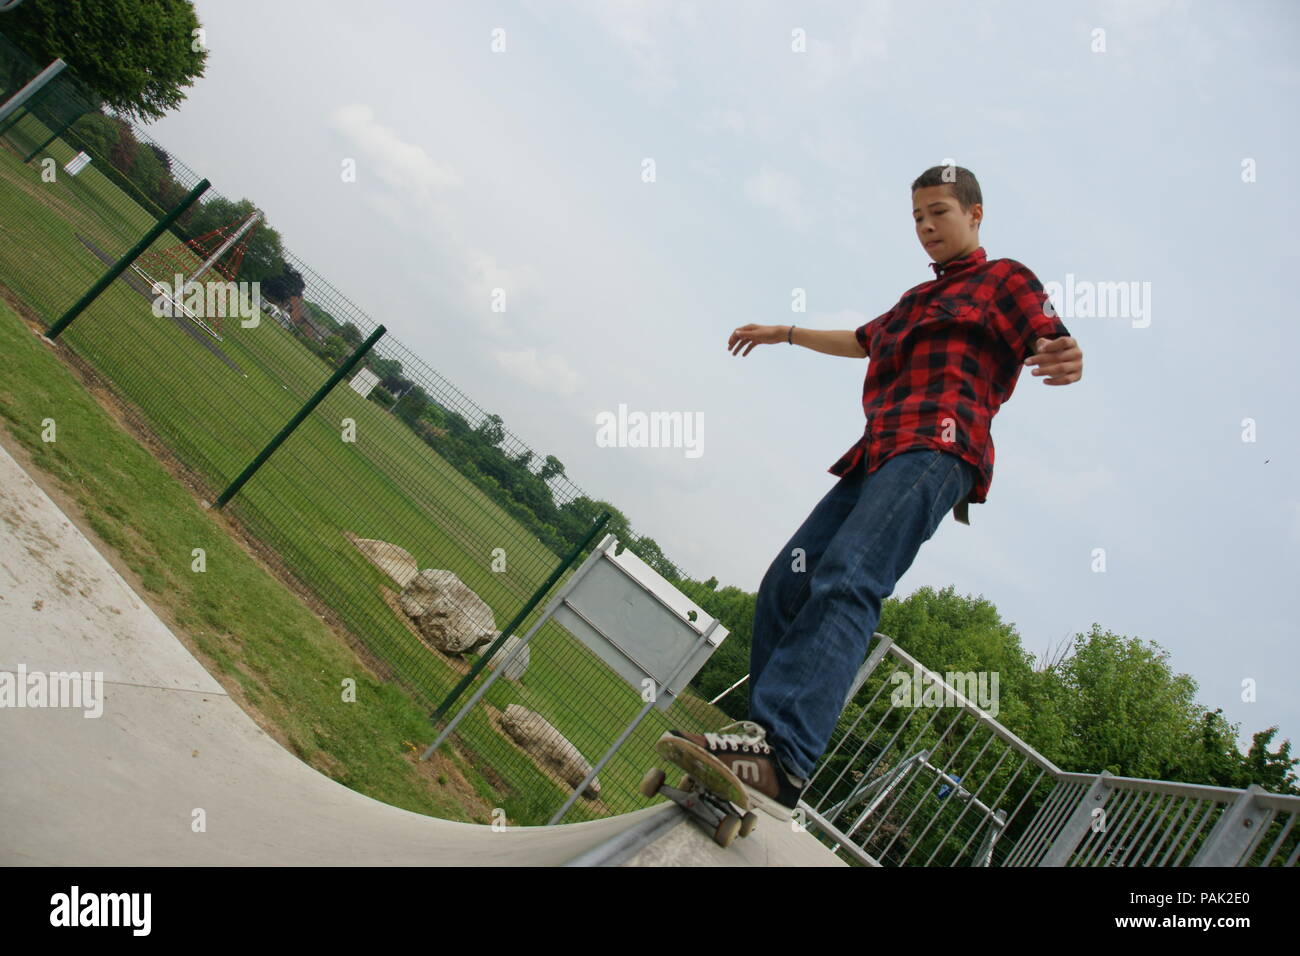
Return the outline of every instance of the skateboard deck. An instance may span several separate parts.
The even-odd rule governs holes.
[[[758,819],[751,809],[749,797],[743,785],[723,763],[707,751],[684,739],[665,733],[655,745],[656,752],[665,759],[687,772],[677,788],[666,786],[664,772],[657,768],[648,771],[642,782],[642,793],[649,797],[661,794],[671,799],[713,831],[713,839],[721,846],[727,847],[737,835],[744,837],[752,831]]]

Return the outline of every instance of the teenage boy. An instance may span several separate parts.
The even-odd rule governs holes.
[[[772,815],[789,819],[814,767],[825,750],[879,619],[882,603],[950,509],[957,521],[969,525],[968,504],[985,502],[995,462],[990,421],[1012,394],[1023,365],[1050,385],[1066,385],[1081,379],[1082,351],[1052,309],[1035,273],[1014,259],[987,260],[978,232],[983,213],[980,187],[969,169],[939,166],[927,170],[911,186],[916,236],[931,259],[935,277],[907,291],[893,308],[855,330],[815,330],[792,326],[745,325],[732,331],[727,349],[745,357],[758,344],[790,343],[830,355],[869,359],[862,400],[867,422],[863,436],[828,470],[839,478],[770,565],[757,595],[750,661],[749,720],[729,724],[713,734],[667,731],[710,752],[743,781],[754,804]]]

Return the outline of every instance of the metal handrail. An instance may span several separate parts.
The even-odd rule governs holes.
[[[883,634],[880,641],[858,674],[850,700],[872,672],[890,657],[896,671],[905,668],[942,688],[944,702],[927,719],[915,720],[919,707],[890,721],[903,705],[890,703],[882,715],[879,704],[888,679],[852,720],[812,774],[804,803],[810,822],[836,850],[873,865],[904,864],[918,847],[935,844],[923,866],[956,847],[968,827],[970,831],[954,857],[971,865],[1241,866],[1298,865],[1300,796],[1270,793],[1255,785],[1245,789],[1172,781],[1064,771]],[[965,805],[954,819],[942,808],[921,815],[930,796],[955,797]],[[996,863],[992,852],[1015,821],[1019,835]],[[860,777],[830,808],[815,805],[848,783],[850,776]],[[945,743],[946,760],[932,762],[935,735]],[[941,707],[957,714],[945,727],[936,721]],[[995,777],[1003,782],[999,793],[983,793]],[[927,787],[919,772],[927,767],[935,775]],[[941,782],[956,788],[949,794],[934,792]],[[968,729],[959,742],[957,728],[963,721]],[[1283,860],[1281,853],[1292,841],[1298,843]],[[865,802],[866,806],[850,820],[847,815]],[[1028,768],[1037,768],[1037,775],[1020,776]],[[1008,806],[1023,789],[1015,808]],[[889,853],[897,845],[907,852]]]

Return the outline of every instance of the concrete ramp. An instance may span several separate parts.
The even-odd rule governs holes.
[[[595,865],[845,865],[815,838],[763,814],[754,833],[724,851],[670,802],[605,820],[550,827],[491,827],[443,820],[396,808],[353,791],[300,762],[253,722],[5,450],[0,446],[0,677],[65,672],[103,672],[101,717],[73,707],[0,706],[0,865],[120,865],[558,865],[577,860]]]

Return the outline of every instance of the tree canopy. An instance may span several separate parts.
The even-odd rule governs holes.
[[[0,19],[0,31],[43,65],[61,57],[68,65],[68,72],[90,91],[121,114],[145,120],[156,120],[182,103],[185,89],[204,73],[208,53],[201,42],[201,25],[190,0],[79,0],[74,4],[57,0],[28,0]]]
[[[283,244],[279,233],[262,220],[248,237],[245,251],[238,278],[244,281],[261,281],[283,275],[285,269]],[[191,235],[198,236],[220,228],[233,227],[247,218],[256,208],[252,201],[246,198],[234,201],[218,196],[214,196],[206,201],[195,204],[180,221]]]

